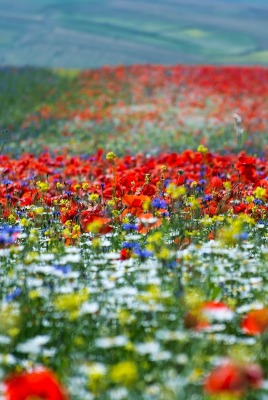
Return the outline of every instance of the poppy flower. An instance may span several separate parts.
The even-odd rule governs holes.
[[[143,234],[144,234],[148,233],[151,229],[155,229],[159,227],[162,223],[162,219],[156,217],[151,213],[143,213],[139,215],[139,221],[140,223],[139,228],[139,232]]]
[[[212,319],[220,321],[227,321],[233,318],[233,312],[225,303],[216,301],[209,301],[202,304],[202,312],[208,319]]]
[[[139,216],[142,212],[143,214],[143,205],[145,202],[150,200],[150,197],[143,195],[124,195],[122,199],[123,204],[127,207],[124,211],[123,215],[127,214],[128,212],[132,214],[133,215]]]
[[[243,332],[249,335],[256,335],[264,333],[268,328],[268,308],[264,308],[262,309],[256,310],[252,310],[243,318],[241,326]]]
[[[5,386],[5,400],[28,400],[32,398],[38,398],[48,400],[68,400],[68,397],[55,375],[49,370],[45,369],[41,369],[30,372],[24,372],[12,375],[6,378],[4,382]]]
[[[209,374],[204,383],[204,389],[207,394],[214,395],[218,394],[235,395],[241,398],[248,389],[256,389],[261,388],[263,380],[263,373],[261,368],[256,364],[240,364],[228,359],[223,362],[223,363],[212,370]]]

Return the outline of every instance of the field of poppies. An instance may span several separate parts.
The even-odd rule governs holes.
[[[0,400],[46,399],[51,400],[240,400],[268,399],[268,162],[267,158],[268,128],[268,68],[157,66],[99,68],[82,72],[57,70],[7,69],[0,71],[1,98],[0,123],[1,128],[0,183]]]

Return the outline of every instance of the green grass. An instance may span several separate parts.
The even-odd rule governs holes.
[[[43,104],[55,103],[61,94],[68,89],[75,72],[64,72],[60,70],[53,71],[44,69],[25,68],[21,69],[10,69],[2,68],[0,71],[0,129],[3,130],[7,128],[15,129],[24,119],[27,113],[32,113],[39,108]]]

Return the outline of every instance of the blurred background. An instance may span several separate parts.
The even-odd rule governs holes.
[[[143,63],[158,64],[248,64],[268,65],[268,0],[90,0],[0,0],[0,65],[25,66],[60,67],[74,69],[110,65]]]

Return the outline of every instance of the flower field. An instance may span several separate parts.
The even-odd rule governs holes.
[[[7,83],[5,90],[11,94],[0,115],[0,126],[9,130],[1,137],[0,171],[0,398],[4,400],[27,400],[31,399],[68,400],[151,400],[268,399],[268,245],[268,172],[267,149],[268,102],[268,68],[131,66],[93,70],[70,74],[63,71],[42,72],[43,83],[34,75],[36,87],[28,90],[21,104]],[[18,81],[20,70],[3,71],[7,82]],[[31,82],[32,72],[26,70],[24,80]],[[43,94],[35,101],[39,89]]]

